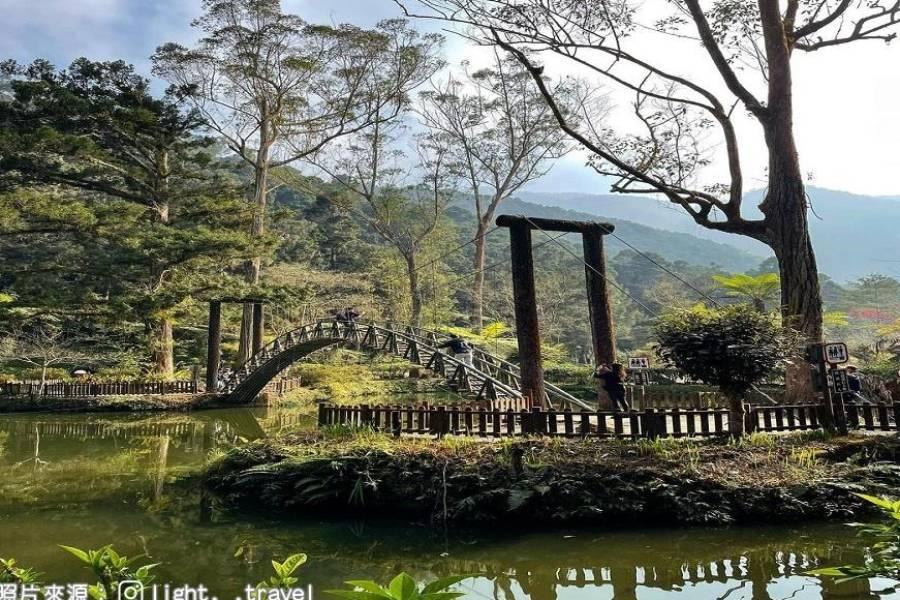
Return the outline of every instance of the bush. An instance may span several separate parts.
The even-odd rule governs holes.
[[[654,328],[658,343],[657,353],[663,361],[675,367],[693,379],[717,386],[731,402],[730,431],[737,433],[743,433],[743,400],[748,391],[778,368],[788,364],[798,345],[799,335],[795,332],[782,328],[773,316],[762,313],[749,306],[737,305],[713,309],[702,306],[667,314],[660,318]]]
[[[703,306],[667,314],[660,318],[655,327],[655,333],[659,344],[657,353],[661,359],[694,379],[717,386],[728,396],[742,396],[777,369],[786,365],[794,354],[799,338],[796,333],[782,328],[772,316],[761,313],[747,306],[738,305],[712,309]]]

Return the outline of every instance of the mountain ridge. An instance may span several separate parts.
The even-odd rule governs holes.
[[[838,281],[849,281],[877,272],[887,275],[900,275],[900,262],[891,269],[891,261],[900,245],[900,196],[868,196],[810,186],[807,190],[810,200],[810,231],[820,271]],[[680,207],[649,197],[573,192],[525,192],[518,193],[517,198],[528,203],[565,210],[573,210],[590,218],[607,220],[620,219],[658,230],[681,233],[738,250],[762,260],[772,255],[771,250],[761,242],[742,236],[709,230],[697,225]],[[758,205],[762,198],[763,190],[753,190],[745,196],[746,218],[759,217]]]

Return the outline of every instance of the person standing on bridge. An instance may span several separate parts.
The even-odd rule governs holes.
[[[471,366],[473,362],[472,346],[463,338],[456,334],[450,334],[450,339],[436,347],[440,349],[445,348],[450,348],[457,360],[467,365]]]
[[[617,409],[624,412],[630,411],[631,407],[628,402],[626,396],[626,389],[624,384],[627,378],[627,373],[624,367],[621,363],[613,363],[611,367],[605,365],[600,365],[594,373],[594,377],[601,379],[604,388],[610,397]]]
[[[341,323],[344,323],[350,325],[355,324],[357,319],[363,314],[359,312],[353,307],[347,307],[345,308],[334,311],[335,320]]]

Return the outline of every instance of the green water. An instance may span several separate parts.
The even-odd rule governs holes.
[[[290,410],[244,409],[180,415],[0,415],[0,554],[43,571],[45,582],[86,582],[87,572],[55,545],[64,544],[87,548],[111,543],[128,555],[147,553],[159,565],[158,580],[178,584],[204,584],[221,598],[231,599],[248,583],[255,583],[269,574],[269,560],[300,551],[308,553],[310,562],[298,572],[303,583],[313,585],[317,599],[346,579],[372,578],[383,581],[403,569],[424,578],[454,573],[478,573],[462,585],[467,597],[503,600],[598,599],[782,600],[900,598],[889,580],[861,581],[841,585],[802,574],[814,566],[862,561],[867,551],[864,542],[841,524],[756,529],[526,532],[534,523],[521,523],[521,530],[493,528],[436,530],[405,522],[262,518],[227,513],[179,478],[202,465],[209,455],[236,443],[280,430],[312,427],[311,418]]]

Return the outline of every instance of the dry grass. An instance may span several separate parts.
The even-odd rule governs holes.
[[[439,441],[428,438],[406,437],[399,439],[367,430],[331,427],[322,431],[292,434],[273,442],[277,449],[295,461],[382,453],[400,458],[458,462],[475,467],[499,463],[508,465],[515,451],[521,454],[523,462],[529,468],[553,467],[598,468],[609,470],[646,469],[712,481],[729,486],[775,486],[812,484],[837,477],[851,467],[841,458],[868,452],[873,444],[898,443],[861,436],[834,438],[818,433],[800,433],[785,435],[758,434],[739,440],[661,439],[652,441],[606,440],[565,440],[558,438],[538,438],[491,440],[449,437]]]

